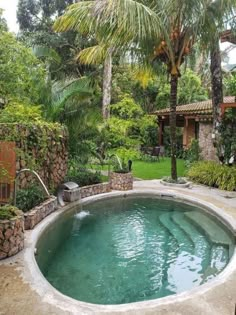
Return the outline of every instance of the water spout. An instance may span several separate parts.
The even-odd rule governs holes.
[[[28,172],[32,174],[37,178],[41,185],[46,195],[46,196],[50,197],[50,194],[48,190],[38,173],[32,170],[28,169],[23,169],[19,171],[16,174],[16,176],[14,186],[14,199],[13,197],[14,207],[16,204],[16,197],[17,183],[17,179],[21,173],[26,172]]]

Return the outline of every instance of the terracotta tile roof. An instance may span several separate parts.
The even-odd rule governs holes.
[[[179,114],[204,114],[202,115],[209,114],[207,115],[212,114],[212,100],[208,100],[204,101],[195,103],[182,105],[178,105],[176,108],[176,113]],[[154,112],[153,114],[158,115],[168,115],[170,112],[170,108],[168,107],[169,108],[162,109]],[[235,96],[226,96],[228,97],[224,97],[224,103],[234,103],[235,101]]]
[[[222,44],[224,42],[229,42],[235,44],[236,44],[236,36],[234,31],[234,34],[231,30],[227,30],[225,31],[220,34]]]

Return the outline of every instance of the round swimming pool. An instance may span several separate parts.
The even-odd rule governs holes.
[[[47,229],[38,242],[36,259],[43,274],[54,287],[64,294],[80,301],[98,304],[121,304],[160,298],[185,291],[209,281],[223,270],[233,254],[235,246],[233,236],[219,221],[208,215],[200,208],[181,202],[155,197],[131,196],[125,197],[116,197],[90,203],[75,211],[70,211],[61,217]]]

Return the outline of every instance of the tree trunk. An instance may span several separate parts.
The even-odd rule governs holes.
[[[211,73],[212,98],[213,110],[213,133],[215,134],[215,138],[216,142],[217,143],[219,139],[218,129],[220,120],[220,105],[223,101],[223,88],[222,81],[221,60],[221,56],[220,52],[219,41],[215,40],[211,49],[211,63],[210,67]]]
[[[177,146],[176,141],[176,111],[177,99],[178,79],[178,75],[171,75],[171,83],[170,81],[171,86],[170,105],[170,129],[171,149],[171,178],[176,181],[177,179],[177,174],[176,153],[177,148],[175,147]]]
[[[110,116],[110,112],[111,94],[112,74],[112,49],[109,49],[107,56],[104,63],[103,80],[103,92],[102,111],[103,119],[108,119]]]

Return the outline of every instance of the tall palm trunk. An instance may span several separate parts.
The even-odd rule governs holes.
[[[103,78],[103,92],[102,111],[103,119],[107,120],[110,116],[110,112],[111,94],[112,74],[112,49],[109,49],[107,56],[104,63]]]
[[[222,80],[221,61],[221,57],[219,43],[219,39],[216,39],[213,44],[212,42],[211,55],[211,63],[210,67],[211,73],[212,98],[213,110],[213,132],[216,136],[216,145],[219,139],[218,130],[217,130],[219,125],[220,119],[220,105],[223,101],[223,89]]]
[[[176,181],[177,179],[177,175],[176,152],[176,125],[176,111],[177,99],[178,79],[178,75],[171,75],[171,79],[170,86],[171,84],[170,107],[170,129],[171,149],[171,178]]]

